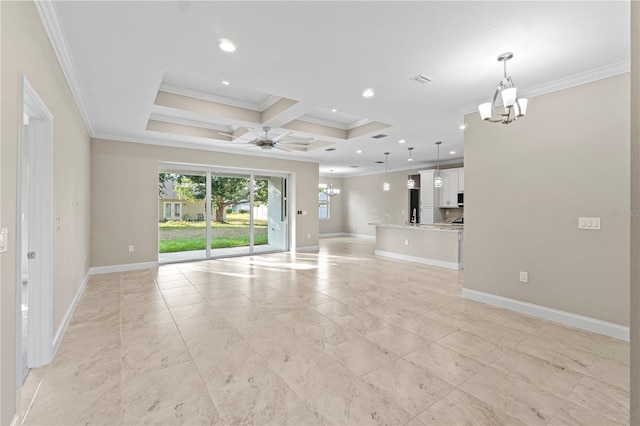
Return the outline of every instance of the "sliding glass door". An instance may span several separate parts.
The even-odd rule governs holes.
[[[159,177],[159,262],[168,262],[244,255],[288,250],[288,230],[287,175],[219,168],[161,163]]]

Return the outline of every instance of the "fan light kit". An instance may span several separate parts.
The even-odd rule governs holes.
[[[493,101],[479,105],[479,112],[483,120],[496,123],[508,124],[526,115],[528,99],[517,99],[517,91],[512,79],[507,73],[507,61],[513,58],[513,52],[507,52],[498,56],[497,60],[503,63],[504,74],[494,94]],[[503,104],[504,112],[499,112],[496,108],[496,102],[500,94]]]
[[[370,98],[368,97],[373,97],[375,93],[373,89],[369,88],[368,88],[363,91],[362,96],[365,97]]]

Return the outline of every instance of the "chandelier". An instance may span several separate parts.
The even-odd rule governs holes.
[[[438,151],[438,160],[437,171],[436,175],[434,179],[434,187],[439,188],[443,187],[443,179],[440,174],[439,161],[439,152],[441,141],[436,142],[436,143]]]
[[[409,178],[407,182],[407,188],[410,189],[414,189],[415,187],[415,181],[412,177],[412,173],[411,175],[412,169],[412,153],[413,147],[409,147],[408,150],[410,155],[408,160],[409,162],[410,167],[409,172]]]
[[[385,180],[383,183],[383,191],[390,191],[390,183],[388,180],[388,155],[390,154],[389,152],[385,152]]]
[[[340,189],[333,186],[333,184],[328,184],[328,185],[320,190],[321,192],[329,197],[332,197],[336,195],[340,194]]]
[[[507,52],[498,56],[497,60],[503,63],[504,74],[497,88],[493,97],[493,101],[479,105],[479,112],[483,120],[497,123],[508,124],[526,115],[528,99],[517,99],[517,91],[512,79],[507,73],[507,61],[513,58],[513,52]],[[503,112],[499,112],[496,107],[496,101],[501,94],[503,106]]]

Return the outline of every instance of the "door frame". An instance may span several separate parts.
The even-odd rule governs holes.
[[[29,251],[35,252],[37,262],[28,262],[28,304],[29,308],[28,335],[28,367],[36,367],[51,363],[53,356],[53,272],[54,228],[54,115],[26,76],[22,74],[20,89],[18,185],[18,225],[16,234],[17,248],[16,306],[17,312],[17,386],[21,387],[22,373],[22,314],[21,310],[22,298],[22,268],[23,264],[22,251],[22,205],[23,197],[29,196]],[[23,194],[23,160],[29,161],[29,194]],[[28,119],[28,131],[24,130]]]

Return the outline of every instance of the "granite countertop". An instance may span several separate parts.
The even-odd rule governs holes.
[[[403,224],[381,223],[368,223],[371,225],[390,228],[409,229],[424,231],[431,231],[454,232],[460,232],[464,230],[463,225],[441,224],[421,224],[415,225]]]

